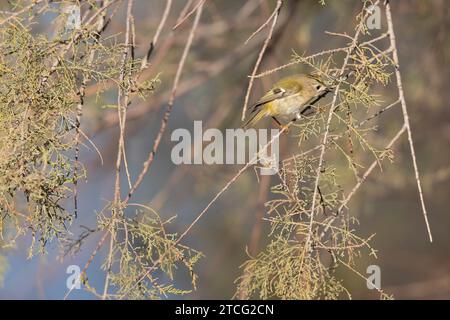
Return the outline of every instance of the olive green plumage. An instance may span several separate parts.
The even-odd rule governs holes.
[[[270,90],[251,107],[251,115],[248,121],[244,124],[244,128],[252,126],[265,117],[270,116],[281,126],[278,118],[289,121],[296,119],[302,115],[309,109],[311,105],[315,103],[327,94],[330,90],[318,77],[307,74],[298,74],[281,79],[277,82],[271,90]]]

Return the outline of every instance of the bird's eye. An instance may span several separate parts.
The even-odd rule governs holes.
[[[271,91],[273,91],[273,93],[277,94],[282,92],[282,89],[278,88],[275,88]]]
[[[323,88],[322,87],[321,85],[316,85],[316,87],[315,87],[317,91],[319,91]]]

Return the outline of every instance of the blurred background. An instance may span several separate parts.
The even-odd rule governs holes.
[[[392,2],[392,10],[407,103],[434,241],[429,243],[423,219],[406,135],[395,146],[394,163],[385,162],[382,172],[377,168],[350,203],[350,212],[361,221],[357,233],[367,236],[375,233],[372,244],[377,251],[378,259],[362,256],[358,263],[363,274],[367,265],[376,264],[381,267],[381,287],[397,299],[450,299],[450,239],[449,235],[450,147],[449,71],[450,43],[446,34],[450,27],[449,4],[443,0],[422,1],[401,0]],[[182,232],[212,198],[238,170],[239,166],[174,165],[169,158],[173,144],[170,140],[170,133],[177,128],[185,128],[192,132],[194,120],[202,120],[205,128],[238,128],[248,80],[268,30],[264,29],[245,45],[244,41],[272,14],[276,2],[260,0],[207,0],[179,86],[172,116],[154,163],[132,202],[148,204],[166,218],[177,215],[178,219],[168,228],[173,232]],[[192,299],[229,299],[236,289],[234,281],[240,274],[239,266],[247,259],[246,248],[253,256],[267,243],[268,226],[264,218],[264,202],[272,197],[269,188],[277,183],[275,177],[266,177],[258,183],[254,171],[250,169],[214,204],[186,238],[186,243],[205,254],[198,267],[198,289],[185,298]],[[314,0],[286,0],[271,42],[258,70],[263,71],[290,62],[293,51],[308,54],[345,45],[345,40],[327,35],[325,31],[352,33],[355,25],[355,14],[361,9],[361,1],[325,1],[325,6]],[[188,1],[176,0],[144,77],[151,79],[160,72],[161,82],[152,96],[146,101],[137,101],[129,107],[126,137],[127,153],[131,176],[136,178],[157,134],[173,81],[174,75],[194,16],[172,32],[172,27]],[[100,108],[116,98],[114,94],[102,96],[105,101],[97,101],[95,86],[89,86],[83,128],[101,151],[106,162],[102,165],[94,151],[82,149],[81,159],[88,169],[88,181],[79,185],[79,216],[72,226],[71,232],[76,235],[82,231],[81,226],[95,227],[97,214],[113,196],[114,168],[118,134],[116,111]],[[0,292],[1,299],[62,299],[66,292],[67,266],[85,264],[99,238],[93,235],[76,257],[58,261],[58,242],[49,243],[47,255],[27,259],[30,237],[22,237],[15,248],[4,252],[8,265]],[[133,11],[136,21],[137,55],[144,55],[164,11],[165,1],[136,0]],[[377,146],[384,146],[402,125],[401,109],[397,107],[378,119],[379,129],[371,138]],[[365,281],[349,272],[339,271],[353,298],[376,299],[378,294],[367,289]],[[298,64],[255,81],[250,100],[254,101],[278,79],[285,75],[307,70]],[[125,7],[124,3],[110,24],[107,35],[124,34]],[[89,275],[91,285],[101,286],[105,275],[98,265],[106,253],[100,253],[90,268]],[[281,157],[294,153],[298,147],[295,137],[283,136],[280,145]],[[386,102],[396,100],[396,87],[392,85],[379,90]],[[36,33],[51,33],[53,17],[48,17],[48,23],[37,26]],[[71,295],[71,299],[91,299],[93,295],[76,289]],[[354,178],[343,176],[343,186],[346,193],[355,184]],[[0,0],[0,10],[7,7],[6,0]],[[371,159],[360,158],[361,163],[370,163]],[[382,28],[387,26],[382,12]],[[268,120],[263,126],[273,126]]]

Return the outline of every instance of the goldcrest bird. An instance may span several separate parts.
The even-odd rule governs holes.
[[[284,127],[278,119],[290,121],[294,121],[313,112],[310,112],[313,105],[331,91],[329,87],[324,82],[320,80],[318,76],[307,74],[299,74],[287,77],[280,80],[275,84],[273,88],[269,91],[250,108],[251,112],[250,119],[242,126],[245,128],[252,126],[265,117],[271,117],[280,127]]]

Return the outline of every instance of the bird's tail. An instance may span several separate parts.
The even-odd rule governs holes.
[[[246,129],[249,127],[254,125],[264,117],[266,116],[266,112],[264,110],[260,110],[258,111],[252,115],[251,116],[243,126],[244,129]]]

